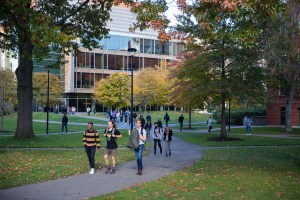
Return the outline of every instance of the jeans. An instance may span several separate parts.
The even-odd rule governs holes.
[[[160,148],[160,153],[162,153],[162,151],[161,140],[159,139],[154,139],[154,154],[156,154],[156,147],[158,142],[159,150]]]
[[[183,122],[180,122],[180,131],[182,131],[183,126]]]
[[[64,124],[63,122],[62,127],[61,133],[62,132],[64,131],[64,127],[66,131],[64,132],[68,132],[67,124]]]
[[[144,144],[140,144],[142,145],[139,145],[139,148],[134,150],[135,151],[135,155],[137,162],[138,170],[142,170],[143,169],[142,158],[143,151],[144,147]]]
[[[249,131],[250,135],[252,131],[251,125],[246,125],[246,133],[247,135]]]
[[[92,146],[92,147],[85,146],[85,150],[87,154],[90,166],[90,168],[95,168],[95,158],[96,146]]]
[[[166,154],[170,155],[171,154],[171,150],[170,145],[171,147],[171,141],[165,141],[165,148]]]

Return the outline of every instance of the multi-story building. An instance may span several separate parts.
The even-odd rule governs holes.
[[[148,29],[144,31],[137,31],[134,33],[129,32],[129,27],[135,20],[134,16],[127,7],[121,5],[112,7],[111,17],[112,21],[108,22],[108,27],[110,30],[108,38],[104,38],[99,42],[102,48],[96,49],[89,51],[88,49],[80,48],[80,52],[76,55],[72,54],[66,57],[67,63],[61,69],[61,79],[64,85],[65,99],[66,106],[75,106],[79,112],[86,110],[87,106],[94,108],[96,106],[97,111],[104,111],[102,105],[97,105],[93,100],[92,95],[94,91],[95,82],[113,73],[118,72],[124,72],[130,74],[132,66],[134,72],[150,67],[158,66],[162,61],[168,61],[176,59],[176,56],[182,52],[184,46],[178,41],[170,41],[163,44],[160,43],[157,38],[157,33],[152,30]],[[132,63],[127,51],[129,42],[137,51],[132,59]]]

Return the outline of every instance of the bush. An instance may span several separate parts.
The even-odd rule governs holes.
[[[266,109],[264,108],[250,108],[248,109],[239,109],[231,110],[231,114],[230,112],[231,118],[231,124],[234,125],[243,125],[243,120],[244,116],[250,116],[248,117],[255,116],[266,116]],[[221,112],[215,112],[213,116],[213,118],[219,122],[221,122]],[[227,110],[225,115],[226,121],[227,124],[228,122],[228,112]]]

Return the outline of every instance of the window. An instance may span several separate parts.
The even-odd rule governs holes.
[[[144,53],[150,54],[154,54],[154,41],[149,39],[144,39]]]
[[[76,64],[77,62],[77,67],[85,67],[85,52],[80,52],[77,56],[77,61]]]
[[[104,65],[104,58],[103,54],[96,53],[95,56],[95,68],[98,69],[103,69]]]
[[[119,50],[120,48],[120,36],[114,35],[110,35],[108,39],[107,38],[108,44],[108,48],[106,49],[111,50]]]
[[[127,51],[128,50],[128,46],[129,38],[124,36],[120,36],[120,50],[123,51]]]

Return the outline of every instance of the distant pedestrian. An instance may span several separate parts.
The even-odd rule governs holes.
[[[88,122],[88,130],[84,131],[83,140],[84,147],[89,161],[90,167],[91,168],[89,174],[95,174],[95,156],[96,148],[97,148],[99,152],[100,147],[99,134],[93,127],[93,123],[92,122]]]
[[[182,131],[184,118],[183,114],[181,114],[178,119],[178,121],[180,125],[180,131]]]
[[[161,144],[162,134],[162,129],[159,127],[157,122],[155,123],[154,124],[154,128],[152,138],[153,136],[154,144],[154,155],[156,155],[156,147],[158,143],[158,145],[160,150],[160,154],[162,154],[162,148]]]
[[[147,139],[150,139],[150,133],[152,126],[151,121],[147,121],[144,127],[144,128],[146,131],[147,135]]]
[[[87,112],[88,116],[90,116],[91,108],[89,107],[87,107]]]
[[[158,128],[159,126],[162,130],[163,127],[162,122],[160,118],[158,118],[157,122]]]
[[[212,116],[210,116],[207,121],[208,131],[209,132],[211,132],[211,129],[214,127],[212,125],[213,121]]]
[[[246,117],[245,121],[246,127],[246,135],[247,135],[251,136],[252,132],[252,126],[253,122],[251,118],[250,117]]]
[[[65,128],[65,132],[66,134],[68,131],[67,125],[68,121],[68,117],[65,115],[67,115],[65,112],[62,118],[62,124],[61,133],[63,133],[64,131]]]
[[[143,115],[140,115],[141,125],[142,128],[145,128],[145,125],[146,123]]]
[[[104,136],[106,139],[106,146],[104,156],[105,163],[107,168],[105,172],[105,174],[114,174],[115,172],[116,158],[117,154],[117,150],[118,146],[116,141],[117,139],[122,137],[121,133],[116,128],[116,126],[114,122],[112,121],[108,121],[108,125],[107,130],[106,128],[104,132]],[[110,166],[108,158],[109,154],[111,156],[112,162],[112,167]]]
[[[96,108],[93,109],[94,116],[96,116]]]
[[[133,112],[133,122],[135,122],[137,117],[137,113],[135,112]]]
[[[143,165],[142,161],[142,157],[145,141],[146,143],[146,131],[141,126],[141,121],[138,119],[136,122],[136,131],[138,131],[139,135],[139,147],[136,149],[134,149],[137,162],[138,170],[137,175],[142,175]]]
[[[166,157],[171,156],[171,143],[173,134],[172,129],[168,126],[166,126],[164,130],[164,137],[165,145]]]
[[[151,124],[151,116],[148,114],[146,117],[146,122],[149,122],[149,120]]]
[[[170,121],[170,118],[167,112],[166,112],[164,117],[165,123],[166,121],[166,126],[168,126],[168,122]]]

